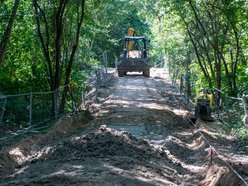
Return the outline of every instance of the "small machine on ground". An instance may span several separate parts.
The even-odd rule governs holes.
[[[122,39],[123,51],[117,63],[117,66],[118,76],[121,77],[127,74],[127,72],[142,72],[144,76],[149,77],[150,75],[150,70],[149,59],[147,55],[147,51],[146,46],[147,40],[146,38],[142,36],[138,37],[134,36],[134,29],[130,28],[128,30],[128,36],[126,36]]]
[[[196,96],[195,101],[195,119],[197,119],[199,118],[206,121],[214,121],[214,120],[211,116],[212,109],[213,105],[213,93],[210,91],[203,89],[205,90],[200,91]]]

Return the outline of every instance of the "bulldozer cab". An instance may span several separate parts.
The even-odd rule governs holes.
[[[122,52],[118,60],[116,65],[117,67],[118,76],[121,77],[125,76],[129,72],[142,72],[145,77],[150,77],[150,63],[149,65],[150,58],[148,58],[147,53],[147,41],[145,37],[141,36],[138,37],[134,35],[135,30],[129,27],[128,32],[128,36],[126,36],[121,40],[122,42]]]
[[[145,38],[146,37],[138,37],[126,36],[122,39],[123,47],[123,54],[120,56],[123,58],[147,58],[146,43],[147,42]]]

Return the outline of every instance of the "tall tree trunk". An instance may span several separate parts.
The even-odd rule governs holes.
[[[241,49],[240,45],[238,33],[236,28],[237,27],[233,25],[233,29],[235,37],[236,45],[236,59],[235,59],[232,71],[233,73],[232,79],[233,87],[233,96],[236,96],[237,94],[237,87],[236,83],[237,77],[236,71],[237,73],[237,68],[240,57],[240,47]]]
[[[61,51],[62,44],[61,46],[63,31],[63,17],[65,12],[65,8],[67,4],[68,0],[60,0],[60,4],[58,9],[56,13],[55,30],[56,37],[55,40],[55,53],[56,51],[55,60],[55,71],[54,84],[55,90],[59,88],[60,84],[60,80],[61,72],[60,68],[61,68]]]
[[[48,83],[49,83],[51,92],[52,91],[56,90],[55,89],[53,78],[54,75],[53,71],[52,62],[49,50],[50,40],[49,28],[47,19],[45,13],[39,5],[36,0],[33,0],[33,4],[35,12],[35,17],[36,19],[38,36],[40,40],[43,52],[43,54],[46,60],[47,64]],[[41,30],[41,21],[39,17],[40,14],[43,19],[45,29],[45,33],[43,34]],[[45,38],[47,39],[44,39]]]
[[[20,2],[20,0],[15,0],[15,3],[13,7],[11,15],[9,19],[8,24],[4,33],[1,40],[0,45],[0,64],[2,64],[6,53],[7,52],[7,48],[11,34],[12,29],[13,25],[16,15]]]
[[[212,77],[214,77],[214,71],[211,58],[209,54],[209,50],[208,47],[207,47],[205,42],[203,38],[202,40],[203,44],[203,49],[207,58],[207,61],[210,68],[211,76]]]
[[[66,70],[66,74],[63,94],[62,97],[60,106],[59,111],[60,114],[64,112],[66,100],[66,95],[69,89],[70,77],[73,63],[75,54],[77,50],[79,42],[80,33],[82,24],[83,23],[84,15],[85,0],[82,0],[81,10],[81,14],[78,21],[76,36],[74,45],[73,46],[69,61]]]

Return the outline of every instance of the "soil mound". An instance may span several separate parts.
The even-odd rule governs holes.
[[[177,185],[182,182],[185,178],[178,173],[183,168],[179,165],[173,164],[168,160],[163,148],[156,148],[150,145],[149,142],[143,139],[137,139],[129,133],[124,131],[120,132],[102,125],[98,130],[82,135],[75,136],[64,140],[56,144],[47,146],[42,149],[28,158],[26,162],[20,165],[16,170],[11,177],[6,177],[2,179],[5,185],[13,184],[18,185],[30,185],[34,184],[38,185],[47,184],[49,185],[62,183],[72,185],[76,184],[87,185],[97,184],[106,185],[112,183],[122,185],[168,185]]]

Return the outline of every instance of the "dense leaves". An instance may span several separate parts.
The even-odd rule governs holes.
[[[228,0],[215,1],[211,0],[204,1],[202,0],[186,0],[188,1],[172,0],[167,2],[163,1],[157,1],[147,0],[147,8],[153,4],[153,14],[158,17],[151,20],[151,25],[156,26],[153,30],[157,34],[153,36],[157,42],[154,46],[156,56],[163,53],[166,57],[169,66],[191,76],[192,80],[197,73],[199,86],[206,86],[210,88],[215,88],[222,89],[230,95],[235,96],[247,91],[247,64],[247,23],[248,15],[247,7],[248,5],[246,1]]]
[[[65,84],[66,77],[65,73],[70,57],[72,47],[75,46],[75,39],[79,18],[77,13],[82,2],[78,0],[72,1],[50,1],[35,0],[33,1],[20,1],[20,3],[15,17],[5,57],[2,65],[0,69],[0,91],[4,94],[16,94],[22,92],[54,90]],[[76,53],[74,54],[70,77],[75,81],[77,87],[82,87],[82,81],[86,75],[83,71],[100,63],[100,57],[104,51],[107,51],[110,65],[114,65],[115,56],[118,56],[120,52],[119,39],[125,35],[129,27],[133,27],[137,30],[137,34],[142,35],[149,33],[149,27],[145,20],[139,16],[139,11],[133,3],[125,1],[110,1],[92,0],[85,3],[85,15],[83,24],[81,28]],[[14,2],[10,0],[1,1],[0,8],[0,26],[0,35],[2,38],[6,29],[14,6]],[[59,8],[60,3],[65,5],[65,10],[61,9],[61,33],[59,33],[58,24],[56,17],[59,12]]]

